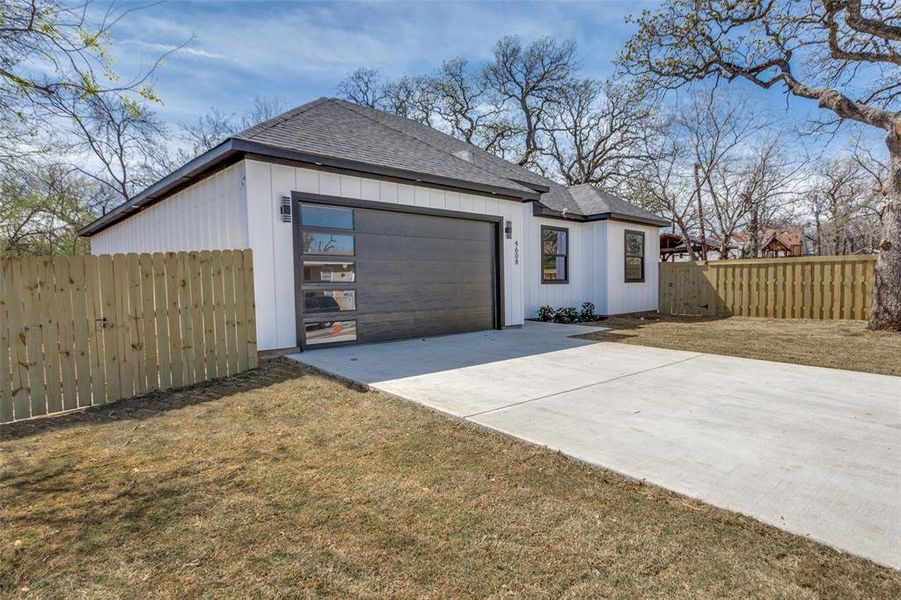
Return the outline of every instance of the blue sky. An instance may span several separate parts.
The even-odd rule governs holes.
[[[447,58],[464,56],[474,61],[488,60],[494,42],[503,35],[514,34],[527,41],[545,35],[574,40],[578,45],[585,75],[604,78],[612,73],[612,60],[634,28],[624,17],[645,8],[654,8],[655,2],[607,0],[592,2],[263,2],[192,2],[173,0],[139,9],[115,27],[112,52],[121,75],[133,73],[162,53],[191,39],[187,47],[170,56],[156,74],[156,88],[164,103],[157,108],[163,119],[173,124],[192,120],[214,106],[227,113],[240,112],[250,105],[255,96],[277,97],[291,107],[322,96],[334,95],[337,82],[359,66],[375,67],[390,76],[429,72]],[[815,104],[792,98],[788,110],[783,94],[742,85],[733,88],[736,94],[748,95],[773,117],[794,121],[816,111]]]

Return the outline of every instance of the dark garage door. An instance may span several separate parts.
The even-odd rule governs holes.
[[[358,341],[368,342],[484,330],[497,327],[496,222],[378,209],[327,205],[303,201],[299,203],[298,254],[298,307],[300,344],[306,349],[324,344]]]

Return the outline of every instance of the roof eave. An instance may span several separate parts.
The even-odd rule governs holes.
[[[550,218],[555,218],[580,222],[592,222],[604,220],[614,220],[661,227],[669,225],[669,221],[655,217],[644,217],[613,212],[596,213],[589,215],[584,215],[551,209],[537,201],[533,206],[533,215]]]
[[[654,216],[646,217],[614,212],[604,212],[586,216],[586,221],[613,220],[622,221],[645,225],[650,225],[658,227],[669,226],[671,222]]]
[[[239,152],[234,148],[233,139],[228,139],[219,145],[197,157],[150,186],[124,203],[77,231],[78,236],[88,237],[126,218],[131,214],[140,210],[147,205],[167,194],[173,189],[187,184],[200,174],[227,160]]]
[[[561,219],[564,220],[582,222],[586,221],[586,216],[575,213],[570,213],[566,210],[560,211],[550,208],[539,202],[535,202],[533,205],[533,216]]]

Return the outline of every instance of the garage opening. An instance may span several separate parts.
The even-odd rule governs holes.
[[[499,218],[415,207],[309,196],[294,194],[294,229],[298,345],[303,349],[353,342],[373,342],[486,330],[500,327]]]

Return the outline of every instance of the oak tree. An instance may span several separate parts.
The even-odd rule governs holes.
[[[637,30],[618,59],[627,72],[640,78],[643,83],[658,89],[672,89],[709,78],[731,81],[742,80],[766,89],[780,89],[794,96],[814,101],[840,121],[855,121],[883,131],[890,164],[882,220],[882,230],[869,325],[873,329],[901,330],[901,113],[898,109],[901,90],[901,13],[892,1],[874,0],[669,0],[659,11],[644,11],[636,20]]]

